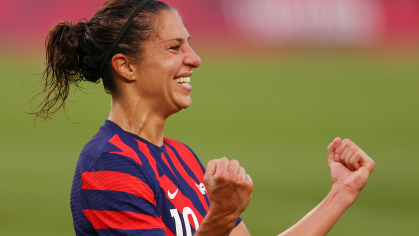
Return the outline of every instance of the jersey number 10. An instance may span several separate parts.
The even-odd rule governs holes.
[[[192,236],[191,227],[189,220],[189,215],[192,216],[193,222],[194,220],[195,230],[198,230],[199,226],[199,224],[196,216],[190,207],[186,207],[183,209],[183,213],[182,213],[185,225],[186,235],[187,236]],[[179,213],[177,209],[171,209],[170,212],[171,212],[171,216],[175,219],[176,231],[176,236],[183,236],[183,230],[182,223],[180,218]]]

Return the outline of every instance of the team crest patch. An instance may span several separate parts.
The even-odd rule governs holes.
[[[195,184],[196,186],[203,195],[207,194],[206,193],[206,189],[203,183],[200,183],[199,186],[196,182]]]

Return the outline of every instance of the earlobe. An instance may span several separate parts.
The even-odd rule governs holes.
[[[135,74],[135,69],[132,62],[129,58],[122,54],[117,54],[113,56],[111,63],[114,70],[120,77],[129,81],[132,81],[136,79]]]

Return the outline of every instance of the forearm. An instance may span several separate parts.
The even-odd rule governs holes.
[[[345,211],[355,200],[359,193],[349,192],[345,187],[338,185],[334,185],[332,189],[326,198],[303,218],[297,223],[286,231],[279,235],[282,236],[321,236],[326,235],[342,215]]]
[[[220,236],[228,236],[234,228],[236,222],[239,216],[239,214],[233,214],[223,215],[215,213],[217,211],[211,211],[211,209],[205,217],[199,228],[195,233],[194,236],[211,236],[215,235]]]

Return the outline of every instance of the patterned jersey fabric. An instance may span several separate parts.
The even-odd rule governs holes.
[[[177,236],[181,235],[190,236],[198,229],[209,208],[209,201],[203,181],[205,169],[193,152],[184,144],[164,137],[164,145],[159,147],[133,134],[123,130],[113,122],[107,120],[100,130],[82,150],[76,169],[71,192],[71,207],[76,235],[160,235]],[[240,217],[235,224],[241,223]]]

